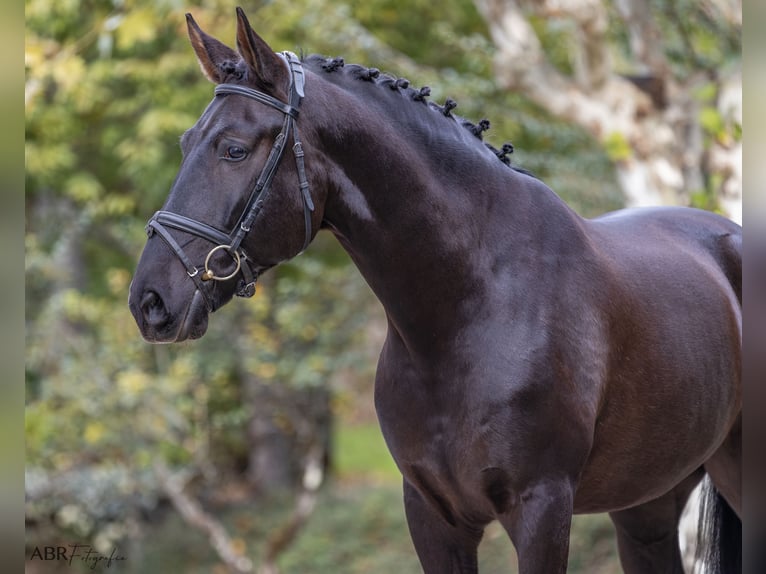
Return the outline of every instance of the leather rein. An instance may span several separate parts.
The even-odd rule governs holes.
[[[279,54],[286,62],[290,72],[289,101],[285,103],[269,95],[250,88],[234,84],[218,84],[215,89],[215,95],[230,94],[245,96],[276,109],[284,114],[283,128],[276,138],[267,160],[251,192],[246,205],[235,226],[228,234],[205,223],[173,212],[161,210],[156,212],[147,223],[146,230],[149,237],[157,233],[178,257],[203,297],[209,313],[214,310],[206,284],[212,281],[228,281],[240,275],[236,295],[242,297],[252,297],[255,292],[255,284],[261,269],[255,267],[241,245],[260,211],[271,189],[271,184],[291,133],[293,138],[293,153],[295,158],[304,210],[305,238],[301,253],[311,241],[313,204],[305,171],[304,154],[296,122],[304,92],[305,77],[302,65],[297,56],[289,51]],[[175,229],[204,239],[216,245],[207,253],[202,270],[194,264],[168,230]],[[225,251],[231,256],[235,264],[235,270],[219,277],[210,266],[211,256],[219,251]]]

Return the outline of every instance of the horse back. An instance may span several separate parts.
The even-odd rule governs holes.
[[[674,273],[678,271],[677,264],[686,260],[695,261],[702,265],[712,263],[725,279],[740,306],[742,297],[742,228],[737,223],[713,213],[696,209],[680,207],[629,209],[613,212],[592,220],[593,228],[597,237],[594,242],[596,248],[614,261],[646,260],[655,256],[658,264],[654,269]],[[628,273],[636,272],[628,262],[624,271]]]
[[[715,360],[722,356],[728,357],[738,374],[741,350],[742,234],[740,225],[713,213],[687,208],[646,208],[615,213],[593,221],[597,232],[591,237],[604,269],[602,294],[608,298],[601,305],[610,327],[614,363],[622,364],[632,351],[644,358],[644,369],[665,369],[652,377],[690,379],[684,373],[693,373],[706,363],[713,370]]]

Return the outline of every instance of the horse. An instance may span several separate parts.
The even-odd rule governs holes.
[[[335,235],[384,307],[388,330],[377,367],[373,397],[383,437],[402,475],[405,517],[424,574],[477,573],[477,548],[486,525],[497,519],[516,548],[520,574],[564,573],[567,568],[570,529],[573,513],[609,513],[615,527],[619,558],[626,573],[683,573],[677,525],[690,491],[705,477],[709,485],[702,534],[717,572],[741,570],[741,227],[722,216],[688,207],[633,208],[589,219],[579,216],[541,180],[508,162],[508,146],[500,150],[482,141],[488,122],[475,124],[454,114],[454,101],[438,105],[404,79],[336,58],[275,52],[252,28],[243,10],[237,9],[236,50],[202,31],[191,15],[186,15],[189,38],[204,76],[215,84],[215,96],[194,125],[181,138],[182,161],[167,200],[147,223],[148,238],[130,286],[129,307],[145,340],[159,344],[203,337],[210,314],[237,296],[252,296],[259,274],[303,252],[321,228]]]

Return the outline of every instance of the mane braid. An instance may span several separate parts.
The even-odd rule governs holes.
[[[457,107],[457,102],[450,98],[447,98],[444,105],[442,109],[442,113],[447,117],[453,117],[450,112],[453,109]]]
[[[372,81],[379,77],[380,71],[376,68],[368,68],[364,73],[360,75],[360,79],[367,81]]]
[[[343,67],[345,63],[343,58],[328,58],[321,66],[327,73],[333,72]]]
[[[327,73],[341,72],[352,78],[383,87],[387,87],[393,92],[399,92],[408,97],[413,101],[424,103],[427,107],[456,122],[479,140],[483,142],[483,133],[490,129],[490,123],[489,119],[483,119],[476,123],[450,113],[458,106],[454,99],[447,98],[443,106],[426,100],[431,94],[431,87],[412,88],[409,79],[399,78],[383,73],[377,68],[351,64],[346,65],[342,57],[329,58],[318,55],[311,55],[304,57],[302,53],[302,61],[306,64],[314,64]],[[510,142],[506,142],[499,149],[488,143],[483,143],[502,163],[515,171],[536,178],[534,174],[522,168],[511,165],[510,155],[514,152],[514,147]]]
[[[429,86],[424,86],[419,90],[415,92],[412,98],[415,101],[426,102],[426,98],[430,95],[431,91]]]

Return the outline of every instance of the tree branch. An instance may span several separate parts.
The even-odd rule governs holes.
[[[473,0],[484,19],[496,48],[495,73],[499,86],[520,92],[553,115],[580,126],[613,152],[617,175],[629,206],[668,203],[688,203],[690,195],[700,191],[705,162],[698,118],[698,103],[692,96],[701,79],[699,62],[688,62],[690,69],[686,77],[676,77],[662,49],[662,31],[654,18],[657,14],[648,0],[613,0],[627,30],[635,74],[623,76],[613,71],[609,56],[607,0]],[[577,47],[581,52],[576,64],[577,80],[558,70],[545,55],[541,41],[526,16],[531,12],[546,18],[565,18],[578,28]],[[720,12],[728,14],[721,21],[736,20],[735,9],[740,0],[703,0],[698,9],[707,15]],[[738,174],[731,168],[731,195],[737,200]],[[736,156],[729,158],[715,157],[722,163],[735,164]]]
[[[711,14],[711,19],[716,20],[723,19],[730,27],[741,28],[742,24],[742,0],[702,0],[700,5],[701,9]]]
[[[598,86],[592,83],[587,90],[557,70],[546,57],[538,37],[515,0],[474,0],[485,20],[498,51],[496,58],[496,75],[500,84],[509,89],[519,90],[551,113],[581,126],[600,140],[614,132],[620,133],[629,140],[633,137],[637,107],[650,105],[648,97],[626,80],[614,74],[608,74],[608,56],[595,53],[606,48],[593,48],[589,54],[591,82],[597,77]],[[577,7],[592,6],[584,15],[578,15],[580,27],[592,25],[598,29],[605,24],[605,15],[596,10],[590,0],[558,0],[556,4],[545,5],[550,15],[554,9],[561,15],[568,14]]]
[[[662,49],[661,35],[652,16],[651,7],[646,0],[615,0],[615,5],[619,14],[625,25],[628,32],[630,50],[635,61],[641,64],[644,68],[636,71],[642,74],[650,74],[656,77],[666,78],[670,74],[670,69]]]
[[[574,61],[577,81],[581,88],[588,92],[596,91],[603,87],[611,73],[611,62],[606,35],[608,31],[608,17],[606,9],[600,0],[545,0],[531,4],[539,14],[547,18],[554,17],[562,17],[574,22],[577,27],[576,55]]]
[[[292,515],[286,523],[271,536],[267,544],[264,562],[258,574],[279,574],[276,564],[277,557],[282,553],[292,544],[312,513],[315,507],[318,491],[323,481],[324,476],[322,463],[324,456],[324,450],[321,444],[314,444],[307,454],[302,484],[302,490],[298,496]]]
[[[237,552],[223,525],[213,517],[206,513],[197,501],[184,492],[186,485],[191,478],[191,473],[183,472],[172,475],[165,465],[157,462],[154,467],[162,487],[176,509],[185,521],[190,525],[206,533],[213,547],[223,562],[235,572],[248,573],[254,572],[251,560]]]

